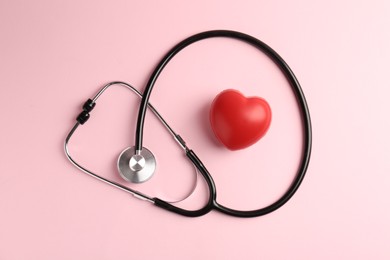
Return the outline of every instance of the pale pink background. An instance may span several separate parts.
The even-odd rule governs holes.
[[[1,86],[0,185],[0,260],[27,259],[390,259],[390,202],[390,127],[389,116],[390,4],[387,0],[355,1],[110,1],[30,1],[0,0],[0,82]],[[279,52],[294,70],[304,89],[311,111],[314,134],[312,160],[304,183],[290,202],[273,214],[253,219],[234,218],[215,212],[196,219],[185,218],[162,210],[82,174],[65,159],[62,144],[83,102],[110,80],[124,80],[142,90],[153,68],[170,47],[191,34],[210,29],[234,29],[250,34],[266,42]],[[217,184],[219,201],[231,207],[249,209],[266,205],[282,194],[294,175],[301,152],[301,126],[292,93],[280,72],[264,55],[250,46],[228,39],[213,39],[193,45],[178,56],[166,69],[157,83],[151,101],[197,153],[212,173]],[[115,162],[120,151],[133,143],[138,100],[125,89],[117,86],[101,98],[89,122],[78,131],[71,144],[71,150],[77,159],[94,171],[122,183],[115,170]],[[268,134],[257,144],[243,151],[231,152],[218,145],[208,126],[208,108],[215,95],[227,88],[235,88],[247,95],[257,95],[269,100],[274,117]],[[178,199],[186,195],[194,181],[193,170],[176,145],[150,113],[146,123],[144,144],[156,154],[159,168],[151,182],[135,188],[163,198]],[[204,187],[200,184],[195,194],[182,205],[188,208],[200,207],[205,200]]]

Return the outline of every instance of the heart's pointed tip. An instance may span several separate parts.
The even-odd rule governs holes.
[[[239,151],[247,148],[255,144],[256,142],[250,144],[244,145],[237,145],[237,144],[233,146],[232,145],[228,145],[221,142],[228,150],[233,151]]]
[[[230,151],[236,151],[243,150],[245,148],[247,147],[237,148],[233,148],[224,146]]]

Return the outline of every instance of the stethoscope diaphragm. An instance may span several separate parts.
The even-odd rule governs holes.
[[[156,159],[151,151],[144,147],[140,153],[136,153],[134,146],[125,149],[120,155],[117,162],[118,172],[119,170],[120,175],[124,180],[129,181],[133,183],[141,183],[146,181],[152,177],[155,171],[156,167]]]

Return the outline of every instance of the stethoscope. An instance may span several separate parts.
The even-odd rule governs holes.
[[[272,212],[284,205],[295,193],[299,187],[304,177],[308,167],[311,152],[312,138],[311,122],[308,107],[303,92],[297,79],[292,71],[283,59],[271,48],[261,41],[249,35],[234,31],[221,30],[203,32],[192,36],[182,41],[172,48],[163,58],[157,66],[150,77],[143,94],[130,85],[124,82],[111,82],[104,86],[92,99],[88,99],[83,106],[83,110],[77,118],[77,121],[67,136],[64,145],[66,156],[75,166],[83,172],[99,180],[131,194],[135,197],[152,203],[156,206],[181,215],[191,217],[196,217],[204,215],[214,209],[226,214],[237,217],[255,217],[264,215]],[[293,90],[301,114],[304,134],[303,147],[303,151],[297,174],[289,187],[283,195],[276,201],[270,205],[262,208],[248,211],[237,210],[226,207],[218,203],[216,199],[217,196],[215,182],[205,166],[194,152],[187,145],[183,138],[174,131],[153,106],[148,102],[154,85],[161,72],[171,59],[178,53],[186,47],[198,41],[215,37],[226,37],[240,40],[252,45],[262,51],[275,62],[284,74]],[[121,85],[126,87],[138,95],[141,99],[137,121],[135,141],[135,146],[125,149],[120,155],[117,162],[118,170],[123,179],[135,183],[141,183],[146,181],[151,178],[156,168],[156,162],[154,154],[142,145],[143,137],[143,130],[146,111],[148,107],[165,127],[183,150],[185,154],[202,176],[207,184],[209,195],[207,202],[202,208],[195,210],[189,210],[178,207],[167,201],[155,197],[151,197],[140,192],[103,177],[93,172],[82,166],[72,158],[69,152],[68,145],[71,138],[77,128],[88,120],[91,112],[95,106],[98,99],[107,89],[114,85]]]

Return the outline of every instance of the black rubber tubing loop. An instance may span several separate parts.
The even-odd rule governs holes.
[[[207,204],[202,208],[198,210],[192,211],[179,208],[157,198],[154,198],[156,207],[158,206],[181,215],[195,217],[206,214],[213,208],[223,213],[237,217],[255,217],[264,215],[273,212],[285,204],[295,193],[299,187],[306,173],[310,159],[312,140],[312,133],[310,116],[307,103],[303,92],[297,79],[292,71],[285,61],[270,47],[261,41],[249,35],[240,32],[225,30],[215,30],[200,33],[192,36],[179,43],[168,52],[159,63],[150,77],[143,94],[139,109],[136,132],[136,150],[142,150],[143,129],[147,106],[153,87],[158,77],[164,68],[173,57],[183,49],[195,42],[209,38],[218,37],[225,37],[240,40],[252,45],[264,53],[276,63],[281,70],[288,81],[293,91],[300,110],[303,125],[304,143],[301,161],[296,176],[287,190],[277,201],[261,209],[246,211],[231,209],[220,204],[216,200],[216,189],[213,179],[199,159],[192,151],[187,151],[187,157],[193,162],[207,182],[209,190],[209,198]]]

